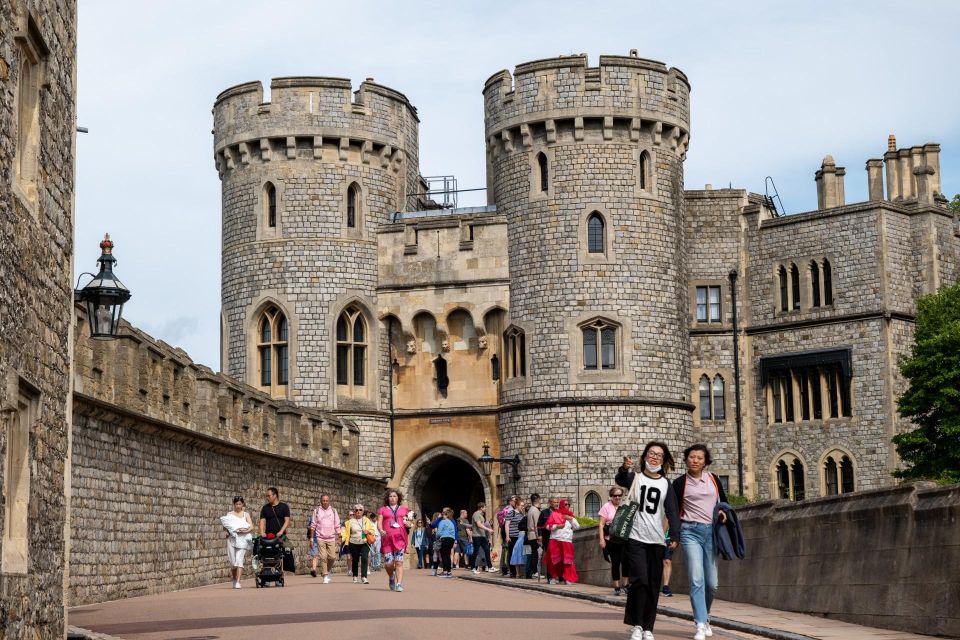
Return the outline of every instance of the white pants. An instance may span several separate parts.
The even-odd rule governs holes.
[[[246,549],[240,549],[235,547],[228,541],[227,546],[229,560],[232,567],[237,567],[242,568],[243,566]]]

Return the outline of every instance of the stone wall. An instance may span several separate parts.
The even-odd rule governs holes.
[[[73,275],[73,225],[76,70],[76,2],[69,0],[0,3],[0,488],[0,635],[9,639],[63,637],[65,628],[64,603],[65,564],[69,546],[65,524],[68,515],[69,495],[70,404],[69,399],[70,333]],[[92,260],[96,247],[88,247]]]
[[[356,473],[364,453],[360,448],[362,425],[277,399],[191,361],[183,351],[155,340],[124,322],[121,337],[113,341],[93,341],[87,335],[83,310],[77,307],[75,359],[72,476],[73,492],[71,526],[73,540],[69,597],[72,605],[191,587],[229,579],[225,543],[217,518],[230,510],[233,495],[245,495],[252,514],[257,517],[267,486],[277,486],[292,512],[291,538],[295,541],[300,568],[307,563],[306,526],[321,493],[329,493],[342,515],[357,500],[372,508],[380,502],[383,481]],[[106,570],[107,564],[123,571]]]

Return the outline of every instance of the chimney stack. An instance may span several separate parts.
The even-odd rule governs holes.
[[[869,159],[866,163],[866,169],[868,177],[868,200],[873,201],[879,201],[884,199],[883,184],[883,159]]]
[[[832,156],[826,155],[823,160],[821,167],[815,174],[815,180],[817,185],[818,209],[826,209],[845,205],[844,182],[845,168],[836,166]]]

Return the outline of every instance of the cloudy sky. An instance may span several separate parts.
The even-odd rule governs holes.
[[[419,110],[421,171],[426,175],[455,174],[462,188],[485,186],[481,86],[492,73],[528,60],[585,52],[593,65],[601,54],[626,54],[630,49],[684,70],[692,82],[692,133],[684,180],[688,188],[731,185],[763,193],[765,175],[774,177],[788,213],[815,208],[814,172],[827,152],[847,169],[847,202],[866,199],[865,159],[883,154],[888,133],[895,133],[901,146],[941,142],[944,191],[960,193],[960,76],[959,1],[944,1],[666,2],[633,1],[457,2],[310,2],[81,0],[79,4],[79,124],[90,129],[78,141],[77,272],[94,269],[99,238],[108,230],[116,242],[117,272],[134,293],[124,315],[152,335],[184,348],[198,362],[218,368],[220,285],[220,187],[212,156],[212,104],[221,89],[244,82],[294,74],[351,77],[355,86],[367,76],[406,94]]]

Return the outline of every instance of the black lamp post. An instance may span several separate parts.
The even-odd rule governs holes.
[[[80,275],[89,275],[93,278],[81,289],[75,290],[75,300],[85,304],[88,316],[91,337],[95,339],[114,339],[118,333],[123,306],[131,296],[129,289],[119,281],[112,271],[116,261],[112,254],[114,244],[106,233],[104,239],[100,244],[102,254],[98,260],[100,268],[98,275],[86,273]]]
[[[492,469],[494,462],[512,466],[512,476],[514,484],[514,493],[517,493],[517,483],[520,478],[519,469],[521,462],[518,454],[511,458],[495,458],[489,454],[490,443],[486,439],[483,444],[483,453],[478,459],[484,474],[488,476],[492,474]]]

